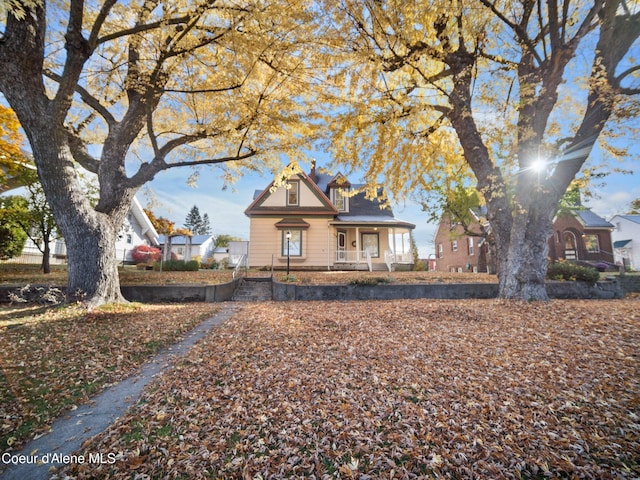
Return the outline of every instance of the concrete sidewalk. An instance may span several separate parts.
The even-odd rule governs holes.
[[[39,438],[30,442],[20,451],[4,454],[1,460],[0,468],[8,466],[0,476],[1,480],[44,480],[49,477],[51,468],[69,463],[62,457],[72,455],[84,442],[103,431],[114,422],[132,405],[136,403],[145,387],[153,381],[154,377],[162,372],[200,340],[214,327],[227,320],[242,307],[236,303],[223,303],[219,312],[187,333],[182,341],[161,352],[146,363],[132,376],[121,382],[108,388],[85,404],[55,421],[50,432]],[[112,460],[105,453],[102,458],[97,451],[95,457],[82,459],[86,462],[108,462]]]

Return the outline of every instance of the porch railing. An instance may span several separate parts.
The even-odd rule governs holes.
[[[239,258],[232,273],[232,279],[235,280],[237,276],[238,277],[244,273],[246,277],[247,270],[246,261],[246,255],[242,254]]]
[[[346,250],[335,251],[335,263],[366,263],[367,253],[366,251]]]
[[[408,264],[413,263],[414,257],[411,252],[403,253],[395,253],[395,254],[388,250],[391,263],[402,264]]]

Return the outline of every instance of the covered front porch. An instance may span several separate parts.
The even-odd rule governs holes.
[[[383,271],[408,270],[412,268],[414,260],[411,244],[411,224],[403,225],[399,224],[387,225],[382,223],[374,224],[351,224],[344,222],[336,221],[331,224],[328,249],[330,257],[328,263],[331,270],[354,270]]]

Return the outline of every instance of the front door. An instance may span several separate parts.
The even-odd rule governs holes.
[[[339,262],[346,262],[346,232],[342,231],[338,231],[337,236],[337,255],[336,260]]]

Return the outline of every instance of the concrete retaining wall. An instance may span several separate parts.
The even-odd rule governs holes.
[[[298,285],[274,281],[273,288],[273,299],[279,301],[308,300],[366,300],[413,299],[423,298],[438,299],[466,299],[470,298],[481,299],[496,298],[498,294],[498,284],[388,284],[371,286],[365,285]],[[546,285],[548,294],[551,298],[562,299],[605,299],[622,298],[623,294],[618,283],[614,281],[605,281],[593,285],[582,282],[550,282]]]
[[[235,280],[232,282],[213,285],[155,285],[133,286],[121,286],[121,291],[123,295],[127,300],[145,303],[176,302],[219,302],[231,300],[234,290],[240,280]],[[9,293],[17,291],[21,286],[14,285],[12,286],[0,286],[0,303],[5,303],[9,302]],[[41,285],[32,285],[32,289],[41,289],[45,291],[50,287]],[[66,287],[54,287],[64,292]]]
[[[618,280],[624,293],[640,293],[640,275],[636,274],[628,274],[624,275],[612,277],[611,278]]]
[[[152,285],[130,286],[122,286],[121,291],[126,300],[146,303],[175,302],[219,302],[231,300],[235,288],[239,280],[228,283],[212,285]]]
[[[367,285],[298,285],[274,281],[272,287],[274,301],[314,300],[379,300],[428,298],[433,299],[465,299],[469,298],[482,299],[496,298],[498,293],[498,284],[387,284],[371,286]],[[214,285],[168,285],[122,286],[121,291],[127,300],[145,303],[164,302],[218,302],[231,300],[239,279],[229,283]],[[609,299],[622,298],[624,293],[619,281],[615,279],[599,282],[594,285],[582,282],[548,282],[547,287],[548,294],[551,298],[562,299]],[[17,290],[20,286],[0,286],[0,302],[9,302],[8,293]]]

